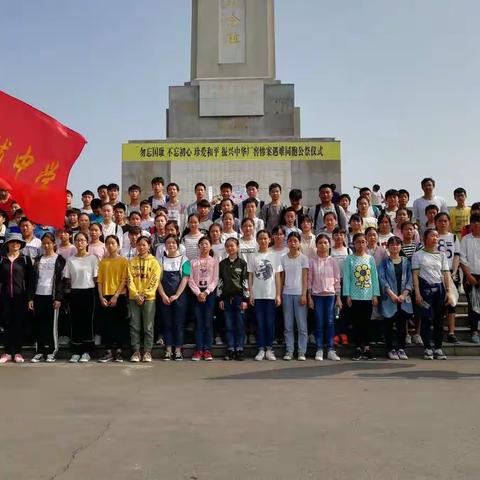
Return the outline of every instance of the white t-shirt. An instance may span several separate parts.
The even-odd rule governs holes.
[[[386,235],[380,234],[378,234],[378,244],[386,249],[387,248],[387,244],[389,239],[395,235],[392,233],[387,233]]]
[[[159,244],[156,249],[155,256],[161,264],[162,258],[166,257],[166,251],[165,244]],[[183,256],[186,255],[186,250],[185,245],[181,243],[178,248],[178,253]]]
[[[235,231],[229,233],[227,232],[222,232],[221,237],[221,242],[224,243],[225,243],[228,238],[234,238],[238,239],[239,238],[239,234]]]
[[[73,256],[68,258],[65,267],[63,276],[71,280],[71,289],[81,289],[94,288],[95,286],[94,278],[98,276],[98,267],[99,263],[98,258],[94,255],[87,255],[83,257]]]
[[[347,247],[343,247],[339,249],[332,247],[330,252],[330,256],[336,261],[338,265],[340,270],[340,275],[342,279],[343,276],[343,265],[345,260],[349,254],[352,254],[352,250]]]
[[[108,224],[108,225],[104,223],[101,223],[102,233],[105,241],[105,239],[110,235],[116,235],[119,241],[120,247],[121,249],[123,245],[123,235],[124,235],[122,227],[113,222],[112,222]]]
[[[281,263],[284,273],[284,281],[283,294],[292,295],[302,295],[302,273],[304,268],[309,268],[309,261],[307,256],[302,253],[296,257],[291,259],[288,254],[281,256]]]
[[[435,205],[439,208],[439,212],[443,212],[448,213],[448,207],[444,199],[438,196],[433,196],[432,200],[428,200],[422,197],[416,199],[413,204],[413,219],[420,225],[426,225],[427,219],[425,212],[425,208],[430,205]]]
[[[54,254],[53,256],[47,257],[43,256],[39,262],[38,273],[39,273],[36,291],[35,290],[35,294],[40,295],[52,295],[53,291],[53,283],[55,271],[55,263],[57,259],[58,255]]]
[[[249,258],[251,258],[258,250],[258,245],[255,239],[254,239],[247,241],[242,238],[239,241],[239,257],[246,261],[248,264]]]
[[[253,273],[253,278],[252,293],[254,299],[270,299],[274,300],[276,296],[276,291],[275,274],[284,270],[277,255],[269,251],[265,253],[256,252],[247,262],[247,268],[249,273]]]
[[[39,256],[41,252],[41,241],[38,237],[34,237],[28,242],[26,242],[26,245],[21,251],[22,254],[31,258],[32,260]]]
[[[438,250],[445,253],[448,263],[450,271],[453,269],[453,264],[454,256],[460,254],[460,244],[458,238],[452,233],[449,233],[440,235],[439,236]]]
[[[412,270],[419,270],[419,276],[430,284],[438,284],[443,282],[443,272],[450,270],[445,253],[439,252],[430,253],[425,250],[419,250],[412,255]]]
[[[228,257],[227,256],[224,243],[221,243],[217,244],[212,244],[212,249],[214,258],[216,258],[219,262],[224,259]]]

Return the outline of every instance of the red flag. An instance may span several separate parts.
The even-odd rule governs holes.
[[[39,224],[60,227],[64,224],[66,204],[66,189],[69,172],[87,141],[80,135],[46,114],[19,100],[0,91],[0,179],[4,185],[10,186],[9,190],[13,198],[18,201],[27,216]]]

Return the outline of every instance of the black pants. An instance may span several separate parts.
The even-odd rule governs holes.
[[[53,307],[53,296],[49,295],[35,295],[34,300],[34,334],[37,347],[37,353],[41,353],[45,355],[56,353],[58,349],[58,310],[56,313]]]
[[[103,340],[102,340],[107,349],[117,348],[121,348],[129,344],[129,319],[126,295],[120,295],[118,298],[117,303],[115,307],[100,307]],[[113,296],[104,296],[105,299],[110,300]]]
[[[17,296],[9,297],[5,296],[0,298],[5,334],[5,352],[13,356],[18,353],[19,355],[22,349],[24,329],[25,320],[27,315],[27,298],[23,295],[15,295]]]
[[[393,350],[395,344],[398,349],[405,349],[405,343],[406,335],[407,327],[406,329],[407,321],[410,315],[409,315],[398,307],[397,313],[393,316],[388,318],[386,317],[384,318],[385,322],[385,339],[387,351]],[[396,330],[395,340],[394,337],[394,326]]]
[[[352,325],[353,335],[356,348],[369,346],[369,331],[372,312],[372,300],[352,300],[352,305],[349,314]]]
[[[471,295],[472,288],[480,288],[478,285],[474,287],[465,281],[464,288],[468,303],[468,315],[470,326],[471,333],[476,332],[480,329],[479,328],[478,324],[480,320],[480,314],[473,311],[471,304],[470,293]],[[480,281],[480,275],[476,274],[472,274],[476,279]]]
[[[70,302],[71,314],[71,345],[72,353],[77,354],[81,354],[92,351],[94,346],[94,329],[95,291],[94,287],[87,289],[72,289]]]
[[[433,324],[433,331],[434,349],[442,349],[443,331],[443,322],[445,314],[445,290],[443,284],[428,284],[425,280],[420,277],[419,280],[420,293],[424,302],[430,304],[428,308],[420,307],[421,323],[421,335],[423,344],[425,349],[431,349],[431,330]]]

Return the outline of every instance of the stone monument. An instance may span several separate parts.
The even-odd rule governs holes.
[[[318,138],[304,139],[300,138],[300,110],[294,103],[294,84],[281,84],[275,77],[274,0],[192,0],[191,79],[182,86],[169,86],[166,140],[131,140],[123,146],[122,183],[125,191],[131,183],[137,183],[148,192],[151,177],[163,176],[166,182],[173,181],[179,184],[185,202],[193,197],[193,185],[200,180],[212,188],[214,194],[218,193],[220,184],[225,181],[242,186],[252,178],[259,183],[262,198],[268,198],[268,185],[273,182],[279,182],[287,193],[290,188],[301,188],[304,194],[304,203],[312,205],[317,201],[319,184],[327,182],[341,185],[340,142],[332,138]]]

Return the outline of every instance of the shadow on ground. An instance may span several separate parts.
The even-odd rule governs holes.
[[[305,379],[328,378],[345,373],[352,373],[357,377],[361,379],[404,379],[408,380],[427,379],[456,380],[466,378],[471,379],[480,378],[480,373],[464,373],[456,371],[442,370],[419,370],[414,368],[417,364],[409,363],[385,363],[377,362],[365,363],[343,363],[337,364],[275,369],[249,372],[224,376],[206,378],[210,380],[286,380]],[[395,370],[388,372],[385,370]]]

